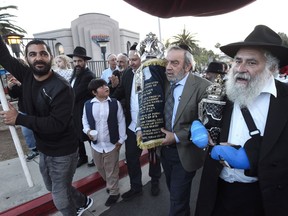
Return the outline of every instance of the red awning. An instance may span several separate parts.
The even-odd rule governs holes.
[[[209,16],[218,15],[230,12],[238,9],[257,0],[124,0],[124,1],[141,10],[149,14],[162,18],[167,18],[185,16]]]

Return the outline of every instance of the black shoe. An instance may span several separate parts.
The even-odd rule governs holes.
[[[160,192],[159,184],[151,184],[151,195],[154,196],[158,196]]]
[[[83,159],[80,158],[78,159],[77,168],[88,162],[88,159],[87,158]]]
[[[87,166],[90,167],[94,167],[95,165],[94,160],[93,162],[93,158],[90,162],[88,162]]]
[[[120,194],[116,195],[110,195],[106,202],[105,201],[105,206],[110,206],[116,203],[120,196]]]
[[[142,195],[142,189],[140,190],[131,189],[125,193],[121,196],[123,200],[123,201],[127,201],[130,200],[139,195]]]

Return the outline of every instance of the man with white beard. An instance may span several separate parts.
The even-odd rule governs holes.
[[[210,143],[210,155],[207,156],[203,170],[195,215],[232,216],[282,216],[288,214],[288,159],[287,155],[288,149],[288,85],[280,82],[274,78],[279,72],[279,68],[288,64],[288,47],[282,45],[282,40],[278,34],[266,26],[258,24],[243,42],[239,42],[220,47],[221,51],[234,59],[227,77],[226,86],[227,102],[223,116],[219,144]]]

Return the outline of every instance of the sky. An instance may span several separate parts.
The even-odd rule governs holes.
[[[44,1],[42,0],[0,0],[0,7],[10,5],[18,6],[18,10],[8,10],[9,13],[17,16],[14,23],[29,32],[25,37],[33,37],[33,34],[42,32],[71,27],[71,22],[79,17],[79,15],[87,13],[100,13],[108,15],[113,19],[119,22],[119,27],[125,29],[140,33],[140,40],[143,40],[149,32],[155,33],[162,42],[176,35],[181,33],[184,28],[193,35],[199,46],[215,52],[221,52],[215,48],[216,43],[223,45],[234,42],[243,41],[248,34],[253,31],[254,27],[259,24],[263,24],[268,26],[276,32],[282,32],[288,35],[288,26],[286,17],[287,11],[287,0],[258,0],[240,9],[221,15],[205,17],[197,17],[189,16],[165,19],[159,18],[148,14],[130,5],[122,0],[106,0],[102,1],[98,0],[83,0],[79,1],[55,0]]]

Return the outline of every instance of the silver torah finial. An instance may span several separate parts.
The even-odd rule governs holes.
[[[215,100],[219,101],[223,99],[226,93],[224,82],[221,76],[222,75],[218,75],[214,83],[207,88],[206,91],[208,95],[207,99]]]
[[[225,97],[226,92],[224,82],[223,80],[219,75],[212,85],[208,86],[206,90],[207,94],[207,98],[202,99],[200,103],[199,104],[199,118],[202,122],[209,132],[212,139],[215,144],[216,142],[217,144],[221,129],[220,127],[222,119],[223,110],[226,104]]]

